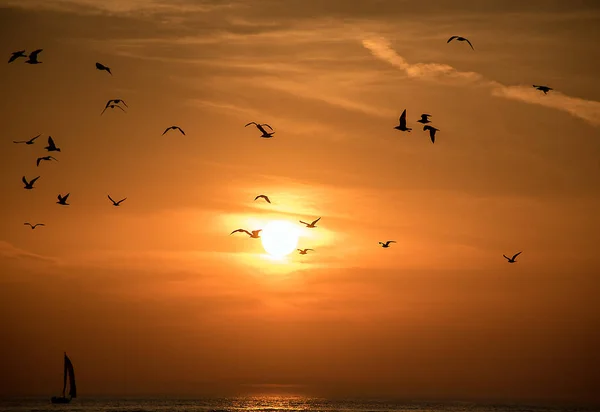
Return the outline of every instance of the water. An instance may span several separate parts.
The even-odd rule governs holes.
[[[88,399],[77,399],[66,405],[51,405],[49,398],[30,398],[7,400],[0,400],[0,412],[56,412],[60,411],[83,412],[220,412],[238,412],[242,411],[263,412],[311,411],[320,412],[599,412],[598,409],[579,407],[559,407],[523,405],[490,405],[461,402],[462,403],[398,403],[381,400],[332,400],[294,396],[269,396],[261,397],[226,398],[206,400],[172,399],[110,399],[106,398]]]

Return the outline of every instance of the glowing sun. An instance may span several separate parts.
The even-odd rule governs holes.
[[[295,250],[297,246],[299,235],[299,228],[295,225],[286,221],[271,221],[262,228],[261,236],[262,244],[266,252],[270,255],[278,258],[286,256]]]

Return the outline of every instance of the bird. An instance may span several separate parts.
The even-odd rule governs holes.
[[[111,201],[113,204],[113,206],[120,206],[120,203],[126,200],[128,198],[124,198],[120,200],[117,203],[114,199],[113,200],[109,194],[108,197]]]
[[[407,128],[406,125],[406,109],[405,109],[399,118],[399,125],[393,128],[402,131],[409,131],[409,132],[413,129],[411,128]]]
[[[533,85],[534,88],[541,91],[545,94],[547,94],[548,91],[553,90],[553,89],[547,86],[539,85]]]
[[[390,240],[389,240],[385,242],[379,242],[380,245],[382,245],[382,248],[388,248],[390,247],[390,243],[396,243],[396,241]]]
[[[54,141],[50,135],[48,138],[48,146],[45,147],[46,150],[50,152],[51,151],[61,151],[61,149],[56,146]]]
[[[271,203],[270,198],[269,200],[268,196],[262,194],[257,196],[256,196],[254,200],[256,201],[256,200],[260,198],[263,198],[267,201],[265,202]]]
[[[60,193],[57,198],[59,199],[57,200],[59,201],[55,202],[61,205],[68,205],[70,204],[66,203],[68,198],[70,194],[71,193],[67,193],[65,196],[61,196]]]
[[[320,216],[319,218],[313,221],[309,224],[309,223],[302,221],[298,221],[301,223],[305,224],[307,228],[315,228],[316,223],[322,218]]]
[[[421,117],[422,118],[416,121],[422,123],[424,124],[429,123],[430,123],[430,120],[427,118],[431,116],[430,114],[422,114]]]
[[[50,161],[51,160],[59,161],[57,159],[52,156],[45,156],[37,158],[36,166],[40,166],[39,165],[42,160]]]
[[[172,129],[175,130],[179,130],[184,136],[185,134],[185,132],[178,126],[171,126],[167,128],[166,128],[164,132],[161,134],[164,135],[168,131]]]
[[[102,116],[103,114],[107,108],[112,108],[110,109],[118,108],[125,112],[125,111],[122,107],[117,104],[108,104],[103,110],[101,113]]]
[[[21,51],[12,52],[11,56],[8,61],[8,63],[10,63],[14,61],[20,57],[27,57],[26,53],[25,55],[25,50],[19,50]]]
[[[299,252],[299,254],[306,255],[307,253],[307,251],[313,251],[313,249],[297,249]]]
[[[508,263],[514,263],[516,262],[515,258],[523,252],[518,252],[510,258],[505,255],[503,255],[508,261]]]
[[[37,223],[34,225],[30,224],[32,223],[26,222],[25,221],[24,225],[28,225],[30,226],[32,230],[36,228],[38,226],[45,226],[45,224],[41,223]]]
[[[22,182],[25,184],[24,188],[29,190],[34,188],[33,186],[36,181],[41,177],[39,176],[37,177],[28,182],[24,175],[22,178]]]
[[[425,125],[423,128],[424,131],[429,130],[430,138],[433,144],[435,141],[435,135],[438,130],[439,132],[439,129],[429,125]]]
[[[231,232],[230,235],[237,232],[243,232],[247,234],[252,238],[260,238],[259,233],[260,231],[261,233],[262,229],[256,230],[252,230],[254,231],[250,232],[244,229],[238,229]]]
[[[102,70],[106,71],[110,74],[112,75],[111,69],[108,67],[98,62],[96,62],[95,65],[98,70]]]
[[[44,50],[42,49],[37,49],[29,54],[28,58],[29,59],[25,61],[25,63],[32,64],[39,64],[43,62],[41,62],[37,60],[38,56],[38,54],[42,52]]]
[[[41,136],[41,134],[38,134],[38,135],[28,140],[20,141],[13,141],[13,143],[25,143],[26,145],[30,145],[34,144],[34,142],[37,138]]]
[[[126,106],[124,107],[128,107],[128,106],[124,100],[120,99],[110,99],[106,104],[106,109],[111,103],[118,104],[122,103]]]
[[[260,124],[255,122],[251,122],[245,125],[245,127],[246,127],[252,124],[256,125],[256,126],[262,134],[260,137],[267,138],[271,138],[274,133],[273,128],[269,125],[265,123],[264,124]],[[273,132],[267,132],[263,127],[263,126],[267,126]]]
[[[466,41],[471,47],[474,51],[474,48],[470,41],[466,38],[459,36],[453,36],[448,39],[447,43],[449,43],[453,40],[455,39],[458,41]]]

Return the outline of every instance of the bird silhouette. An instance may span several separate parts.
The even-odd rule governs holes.
[[[508,261],[508,263],[516,263],[516,257],[522,253],[523,252],[518,252],[510,258],[505,255],[503,255]]]
[[[390,243],[396,243],[396,241],[390,240],[389,240],[385,242],[379,242],[380,245],[382,245],[382,248],[388,248],[390,247]]]
[[[61,196],[60,193],[57,198],[59,199],[57,200],[59,201],[55,202],[61,205],[68,205],[70,204],[66,203],[68,198],[70,194],[71,193],[67,193],[65,196]]]
[[[466,38],[459,36],[453,36],[448,39],[447,43],[449,43],[453,40],[462,41],[466,41],[471,47],[474,51],[474,48],[470,41]]]
[[[108,104],[103,110],[101,113],[102,116],[104,112],[105,112],[107,108],[114,109],[114,108],[118,108],[125,112],[125,111],[122,107],[117,104]]]
[[[21,51],[12,52],[11,56],[8,61],[8,63],[11,63],[22,56],[24,58],[28,56],[25,54],[25,50],[19,50]]]
[[[406,123],[406,109],[405,109],[399,118],[399,125],[393,128],[402,131],[407,131],[409,132],[413,129],[411,128],[407,128]]]
[[[439,132],[439,129],[429,125],[425,125],[423,128],[424,131],[429,130],[429,132],[430,138],[433,144],[435,141],[435,135],[438,130]]]
[[[42,49],[37,49],[29,54],[28,58],[29,59],[25,61],[25,63],[32,64],[39,64],[43,62],[38,61],[38,54],[42,52],[44,50]]]
[[[270,198],[269,200],[268,196],[262,194],[257,196],[256,196],[254,200],[256,201],[256,200],[260,198],[263,198],[267,201],[265,202],[271,203]]]
[[[36,228],[38,226],[45,226],[45,224],[41,223],[37,223],[34,225],[30,224],[32,223],[26,222],[25,221],[24,225],[28,225],[30,226],[32,230]]]
[[[60,152],[62,150],[56,146],[54,141],[50,135],[48,138],[48,146],[45,147],[46,150],[50,152],[51,151],[56,151]]]
[[[37,158],[36,165],[36,166],[40,166],[39,165],[42,160],[49,161],[53,160],[58,161],[57,159],[52,156],[45,156]]]
[[[33,186],[36,181],[41,177],[39,176],[37,177],[28,182],[24,175],[22,178],[22,182],[25,184],[24,189],[28,189],[29,190],[34,188]]]
[[[120,99],[110,99],[106,104],[104,109],[102,113],[100,114],[103,114],[105,109],[109,108],[112,104],[117,105],[121,103],[122,103],[126,106],[124,107],[128,107],[128,106],[124,100]],[[120,106],[115,106],[120,108],[123,110]],[[113,108],[115,107],[110,107]]]
[[[299,221],[300,223],[305,224],[307,228],[314,228],[316,227],[316,223],[322,218],[320,216],[319,218],[315,220],[310,223],[305,222],[303,221]]]
[[[313,249],[297,249],[301,255],[306,255],[307,253],[307,251],[313,251]]]
[[[110,68],[98,62],[95,63],[96,69],[103,71],[101,70],[103,70],[108,72],[112,77],[112,73]]]
[[[250,232],[244,229],[238,229],[231,232],[230,235],[237,232],[242,232],[247,234],[252,238],[260,238],[259,233],[260,231],[261,233],[262,229],[256,230],[252,230],[254,231]]]
[[[112,198],[109,194],[108,197],[113,204],[113,206],[120,206],[120,203],[126,200],[128,198],[124,198],[120,200],[117,202],[113,199]]]
[[[421,117],[422,118],[416,121],[422,123],[424,124],[429,123],[430,123],[430,120],[427,118],[431,116],[430,114],[422,114]]]
[[[549,93],[547,92],[552,90],[554,90],[553,89],[547,86],[539,85],[533,85],[534,88],[541,91],[545,94]]]
[[[262,134],[260,137],[267,138],[271,138],[274,133],[273,128],[269,125],[265,123],[264,124],[260,124],[255,122],[251,122],[247,124],[246,123],[245,127],[250,126],[248,125],[254,124]],[[269,128],[273,132],[268,132],[262,127],[265,126]]]
[[[34,142],[37,138],[41,136],[41,134],[38,134],[38,135],[28,140],[20,141],[13,141],[13,143],[25,143],[26,145],[30,145],[34,144]]]
[[[185,132],[178,126],[169,126],[171,127],[167,127],[163,133],[162,134],[162,135],[166,134],[169,130],[179,130],[184,136],[185,134]]]

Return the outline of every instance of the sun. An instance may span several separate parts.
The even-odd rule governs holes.
[[[277,220],[275,221],[271,221],[264,226],[261,233],[262,244],[266,252],[273,257],[281,258],[291,253],[296,249],[300,232],[297,226],[287,221]]]

